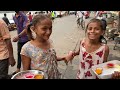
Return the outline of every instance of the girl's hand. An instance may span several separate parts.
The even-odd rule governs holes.
[[[112,79],[120,79],[120,72],[116,71],[112,74]]]
[[[15,36],[13,39],[13,42],[17,42],[19,40],[19,36]]]
[[[12,68],[16,63],[15,59],[13,58],[15,57],[9,57],[9,66],[10,64]]]
[[[72,64],[72,60],[74,57],[74,52],[72,51],[70,51],[65,58],[67,61],[68,63],[70,61]]]

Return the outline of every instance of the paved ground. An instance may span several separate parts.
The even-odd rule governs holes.
[[[53,23],[53,31],[51,37],[52,41],[53,39],[54,45],[54,46],[56,50],[58,56],[62,56],[66,55],[69,51],[74,49],[76,44],[79,39],[82,40],[82,37],[83,39],[85,35],[85,31],[80,29],[81,28],[77,28],[76,21],[76,19],[74,15],[69,15],[71,16],[67,16],[60,18],[55,19],[55,21]],[[66,66],[64,62],[58,62],[59,66],[59,71],[60,69],[61,73],[65,74],[65,76],[65,78],[70,79],[75,79],[78,66],[78,56],[76,56],[73,61],[72,65],[70,65],[69,64],[68,69]],[[110,48],[110,54],[108,60],[120,60],[120,44],[119,47],[117,47],[117,50],[113,50],[113,48],[114,42],[112,41],[108,41],[108,44]],[[17,60],[17,47],[15,42],[13,42],[14,52],[15,59]],[[15,72],[16,66],[13,67],[10,67],[9,72],[10,73],[12,73],[14,70]],[[16,34],[17,33],[16,30],[10,32],[12,37],[14,37]],[[86,23],[87,23],[91,18],[87,19],[86,18]],[[66,74],[65,71],[65,70],[66,70]],[[91,16],[92,18],[92,15]],[[67,71],[66,69],[67,68]]]

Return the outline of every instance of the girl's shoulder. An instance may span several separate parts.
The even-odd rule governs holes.
[[[85,42],[86,38],[82,38],[84,39],[80,40],[80,44],[86,43]]]
[[[31,44],[30,41],[29,41],[25,43],[24,46],[30,45]]]
[[[109,46],[106,44],[104,44],[105,48],[105,51],[108,51],[109,50]]]
[[[50,48],[53,48],[54,47],[53,42],[53,40],[49,39],[48,41],[50,45]]]
[[[110,47],[106,44],[101,43],[101,46],[105,46],[103,47],[108,48]]]
[[[29,48],[31,44],[29,40],[28,42],[24,44],[22,48]]]

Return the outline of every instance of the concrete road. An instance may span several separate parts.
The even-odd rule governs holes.
[[[76,17],[73,15],[69,15],[71,16],[65,16],[61,18],[56,18],[54,22],[53,23],[53,31],[51,37],[52,41],[53,39],[55,50],[56,48],[57,56],[65,56],[70,50],[74,50],[75,47],[78,40],[82,40],[85,36],[85,31],[80,28],[77,27],[76,22]],[[70,79],[75,79],[76,77],[76,75],[78,67],[79,61],[78,56],[76,56],[73,61],[72,66],[70,63],[67,69],[67,67],[64,62],[58,62],[58,66],[61,73],[65,75],[65,77],[63,78]],[[120,60],[120,48],[118,47],[117,46],[117,50],[113,50],[113,48],[114,42],[112,41],[108,41],[108,45],[110,46],[110,54],[108,60],[116,60],[114,59]],[[14,52],[15,59],[17,60],[17,47],[15,42],[13,42]],[[10,32],[12,37],[16,36],[17,33],[16,30]],[[10,67],[9,72],[10,73],[12,73],[14,70],[15,72],[16,66],[13,67]],[[91,17],[88,19],[86,19],[86,24],[93,16],[92,14]],[[78,45],[77,48],[78,50]]]

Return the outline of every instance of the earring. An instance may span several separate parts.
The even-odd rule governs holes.
[[[31,29],[33,39],[37,38],[36,37],[36,33]]]

